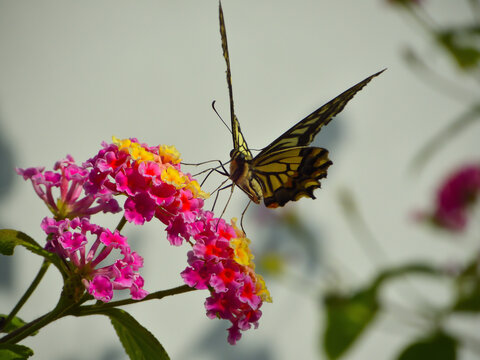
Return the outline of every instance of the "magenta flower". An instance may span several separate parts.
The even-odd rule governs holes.
[[[145,144],[141,144],[135,139],[119,140],[114,138],[114,144],[103,144],[103,149],[94,157],[90,159],[83,165],[90,170],[89,180],[85,187],[88,193],[111,193],[115,195],[124,195],[128,198],[125,203],[125,217],[128,221],[138,225],[142,225],[156,217],[167,225],[168,240],[173,244],[180,246],[184,239],[188,239],[188,225],[194,222],[203,206],[203,200],[209,196],[201,190],[197,182],[188,175],[184,174],[180,171],[179,154],[173,147],[160,146],[156,147],[150,147]]]
[[[143,288],[143,279],[137,271],[143,266],[143,260],[136,252],[132,252],[125,237],[117,231],[112,232],[92,223],[86,218],[63,219],[58,221],[47,217],[42,222],[42,228],[48,236],[48,242],[46,248],[65,260],[71,275],[79,275],[87,291],[97,299],[106,302],[110,301],[113,296],[113,290],[129,289],[133,299],[142,299],[148,294]],[[100,262],[105,262],[107,258],[115,249],[119,258],[111,264],[99,266]],[[92,244],[87,251],[88,243]]]
[[[222,318],[230,321],[228,341],[234,345],[241,337],[241,332],[257,326],[261,315],[260,309],[264,301],[271,301],[270,295],[261,276],[255,273],[253,259],[245,234],[237,228],[234,221],[231,225],[203,209],[204,201],[208,196],[200,187],[196,180],[181,171],[179,154],[174,147],[163,146],[151,147],[134,139],[119,140],[114,138],[112,144],[103,143],[103,148],[93,157],[84,163],[82,167],[75,165],[71,156],[55,165],[56,172],[44,172],[43,168],[18,169],[18,173],[31,180],[37,193],[54,213],[55,218],[44,218],[42,228],[48,236],[46,249],[55,253],[64,260],[72,279],[81,278],[81,295],[85,290],[97,299],[107,303],[113,298],[114,290],[129,289],[132,299],[143,299],[148,293],[143,289],[144,281],[138,272],[143,265],[143,259],[135,252],[131,251],[126,238],[117,231],[112,232],[90,222],[89,216],[100,211],[118,212],[120,208],[113,196],[125,196],[124,217],[128,222],[141,225],[156,218],[166,225],[167,240],[176,247],[187,241],[193,248],[188,254],[188,267],[180,274],[186,284],[197,289],[208,289],[210,294],[205,303],[208,318]],[[52,193],[54,187],[60,187],[60,198],[55,200]]]
[[[474,164],[463,166],[451,174],[440,186],[437,192],[435,208],[432,213],[427,215],[421,213],[420,218],[426,218],[431,220],[438,226],[451,231],[460,231],[464,230],[468,222],[469,212],[470,207],[475,203],[480,192],[480,165]]]
[[[117,201],[112,198],[112,194],[108,192],[102,193],[90,194],[82,197],[83,186],[89,177],[89,171],[83,167],[76,165],[73,158],[67,154],[67,158],[55,163],[54,171],[45,171],[42,167],[22,169],[18,168],[15,171],[26,180],[30,179],[34,189],[37,194],[46,204],[56,219],[60,219],[89,216],[101,211],[105,213],[109,212],[114,213],[121,211]],[[58,188],[60,193],[57,199],[53,192],[54,188]]]
[[[193,248],[188,255],[189,266],[181,274],[186,284],[197,289],[210,289],[211,296],[205,302],[208,317],[227,319],[233,325],[228,329],[229,333],[228,339],[229,343],[234,344],[241,338],[241,332],[250,329],[253,325],[256,329],[261,314],[260,307],[264,301],[272,302],[263,280],[254,270],[253,257],[248,248],[249,240],[245,238],[245,234],[235,227],[235,222],[231,225],[226,224],[224,220],[214,218],[210,212],[205,212],[196,225],[192,235],[195,240]]]

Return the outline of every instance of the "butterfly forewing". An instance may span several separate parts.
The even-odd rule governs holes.
[[[290,201],[295,201],[303,197],[315,198],[313,192],[316,188],[320,188],[320,179],[327,177],[327,169],[332,163],[328,157],[328,150],[321,148],[308,146],[323,126],[328,124],[335,115],[342,111],[345,106],[371,79],[380,74],[383,70],[365,79],[344,92],[306,117],[262,150],[257,156],[253,157],[241,132],[239,123],[234,111],[233,95],[228,47],[223,13],[221,3],[219,7],[220,30],[223,53],[227,68],[226,75],[229,93],[231,123],[234,147],[231,153],[230,170],[229,178],[247,194],[252,201],[259,204],[262,199],[267,207],[274,207],[283,206]]]
[[[225,24],[224,20],[223,11],[220,3],[219,8],[220,31],[222,44],[223,54],[227,66],[226,75],[227,82],[229,93],[231,123],[232,134],[233,138],[234,150],[236,150],[243,154],[246,159],[251,159],[252,155],[249,149],[241,131],[239,123],[234,111],[233,91],[231,77],[231,73],[228,47]]]
[[[316,134],[320,131],[322,127],[330,122],[334,116],[341,112],[345,106],[354,96],[358,92],[374,78],[384,71],[383,70],[368,77],[336,97],[306,117],[283,134],[260,152],[256,157],[261,157],[280,150],[298,146],[307,146],[312,142]]]

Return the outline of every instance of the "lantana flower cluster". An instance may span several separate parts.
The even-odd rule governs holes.
[[[233,345],[240,339],[242,331],[258,326],[263,301],[272,301],[263,280],[254,270],[253,257],[248,247],[249,241],[233,222],[229,224],[203,209],[204,201],[208,196],[191,176],[182,172],[179,152],[172,146],[163,146],[150,147],[133,138],[121,140],[114,138],[112,143],[102,143],[103,148],[93,157],[80,166],[76,164],[71,156],[55,164],[54,171],[46,171],[42,168],[17,169],[18,174],[31,181],[36,192],[44,201],[53,214],[52,218],[44,218],[42,228],[48,236],[46,248],[66,260],[73,276],[80,276],[85,289],[96,299],[107,302],[113,298],[113,290],[129,289],[133,299],[143,299],[148,293],[143,289],[144,281],[138,272],[143,265],[143,258],[131,249],[126,238],[116,230],[112,232],[91,222],[90,217],[97,212],[114,213],[122,211],[126,221],[140,226],[156,217],[166,225],[167,240],[173,245],[180,246],[185,240],[193,246],[188,255],[188,267],[181,274],[186,284],[197,289],[208,289],[210,294],[205,303],[208,318],[216,317],[229,320],[232,324],[229,330],[228,340]],[[118,196],[126,198],[122,208],[117,201]],[[117,254],[113,261],[105,266],[106,258]],[[60,194],[56,199],[53,191],[58,187]]]
[[[241,337],[240,330],[244,331],[250,329],[253,324],[256,328],[262,313],[259,309],[263,301],[272,302],[271,298],[262,277],[254,272],[253,256],[250,251],[249,246],[250,241],[241,230],[237,228],[234,219],[231,225],[220,219],[214,218],[211,212],[205,212],[202,219],[196,225],[196,230],[193,236],[195,242],[192,249],[188,254],[188,262],[190,266],[182,272],[182,276],[187,284],[198,289],[210,289],[211,295],[206,301],[207,316],[211,318],[217,317],[228,320],[233,324],[229,329],[228,341],[234,345]]]
[[[133,299],[143,299],[148,293],[143,288],[144,281],[137,271],[143,266],[143,258],[129,248],[126,237],[122,236],[117,230],[113,232],[100,226],[90,223],[89,218],[77,218],[71,220],[67,219],[56,221],[50,218],[44,218],[41,225],[43,229],[48,236],[47,249],[58,254],[65,259],[69,259],[72,266],[73,273],[79,275],[83,284],[89,293],[99,300],[107,302],[113,298],[113,290],[129,289]],[[113,251],[117,249],[122,257],[118,259],[111,265],[101,267],[97,266]],[[87,253],[86,248],[90,238],[94,238],[93,243]]]

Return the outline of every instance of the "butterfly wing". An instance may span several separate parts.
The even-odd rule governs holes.
[[[312,191],[320,187],[320,179],[327,177],[327,169],[332,163],[328,157],[328,151],[321,148],[308,146],[323,126],[328,124],[335,115],[342,111],[346,104],[373,78],[380,74],[383,70],[370,76],[344,92],[306,117],[262,150],[250,163],[251,176],[259,183],[262,189],[264,204],[268,207],[284,206],[288,201],[295,201],[302,197],[315,198]]]
[[[239,122],[235,114],[234,110],[233,91],[231,77],[231,71],[230,67],[228,47],[226,31],[223,12],[220,2],[219,7],[219,13],[220,29],[221,39],[222,43],[223,55],[225,59],[227,68],[226,75],[229,93],[230,108],[231,124],[231,128],[233,139],[234,151],[240,152],[246,160],[252,159],[252,155],[249,149],[241,131]]]
[[[321,148],[308,146],[324,125],[328,124],[335,115],[342,111],[346,104],[374,77],[379,75],[384,70],[372,75],[341,94],[309,115],[286,132],[261,151],[254,159],[241,132],[239,123],[234,111],[233,95],[227,38],[222,7],[219,3],[219,17],[223,54],[227,68],[226,75],[229,93],[232,137],[234,148],[231,153],[230,174],[232,181],[244,191],[252,201],[258,204],[263,197],[266,207],[274,207],[283,206],[290,201],[295,201],[302,197],[314,198],[313,191],[320,186],[320,179],[327,177],[327,169],[332,163],[328,157],[328,151]]]
[[[259,183],[262,188],[263,198],[265,206],[272,208],[283,206],[289,201],[296,201],[303,197],[309,197],[315,199],[313,191],[321,186],[319,180],[327,176],[327,169],[332,163],[328,157],[328,150],[316,147],[295,147],[271,153],[263,157],[255,157],[251,167],[252,177]]]
[[[313,112],[295,125],[270,144],[259,153],[255,158],[261,158],[275,152],[293,147],[306,146],[312,142],[316,134],[320,131],[323,126],[328,124],[332,119],[336,115],[342,111],[347,103],[354,97],[354,95],[370,82],[375,77],[381,74],[385,69],[368,77],[350,88]]]

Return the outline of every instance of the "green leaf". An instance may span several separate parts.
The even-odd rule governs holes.
[[[133,360],[154,359],[165,360],[170,359],[166,351],[157,339],[145,328],[139,323],[129,314],[123,310],[114,308],[110,309],[102,310],[101,313],[109,317],[114,328],[129,358]]]
[[[27,323],[18,317],[14,317],[9,323],[6,328],[2,329],[1,332],[9,333],[25,325]],[[0,314],[0,329],[4,323],[4,322],[7,317],[8,316],[4,314]]]
[[[330,294],[325,299],[325,303],[327,315],[327,322],[323,340],[323,347],[329,359],[336,359],[343,355],[348,349],[359,337],[362,333],[373,321],[380,307],[378,300],[378,293],[380,286],[386,282],[400,276],[415,274],[421,274],[435,276],[443,275],[443,273],[437,269],[423,264],[416,264],[414,263],[385,270],[379,274],[365,287],[349,295]]]
[[[374,318],[379,307],[376,297],[376,290],[368,289],[365,291],[360,291],[350,296],[331,295],[326,298],[325,302],[327,314],[327,325],[324,337],[324,349],[329,359],[337,359],[350,347],[368,325]]]
[[[20,231],[9,229],[0,229],[0,254],[9,256],[13,255],[15,247],[19,245],[23,246],[32,252],[45,258],[55,263],[56,257],[54,254],[49,252],[45,250],[34,240],[26,234]]]
[[[480,275],[478,270],[479,262],[477,258],[474,258],[456,278],[456,300],[452,308],[454,311],[465,312],[480,312]]]
[[[400,360],[423,360],[427,359],[444,360],[456,360],[456,353],[457,343],[456,339],[442,332],[437,332],[429,337],[418,340],[406,347],[400,354],[397,359]]]
[[[33,350],[25,346],[16,344],[6,344],[2,343],[0,346],[0,360],[20,360],[28,358],[34,354]]]
[[[480,29],[477,25],[472,27],[458,27],[439,31],[436,36],[438,42],[451,56],[456,62],[461,69],[466,70],[475,69],[478,65],[480,61],[480,52],[478,49],[478,45],[480,37]]]

